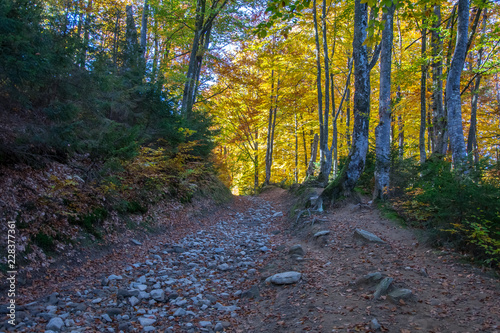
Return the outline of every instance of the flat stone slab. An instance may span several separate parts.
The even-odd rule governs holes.
[[[292,284],[298,282],[301,278],[302,274],[298,272],[292,271],[288,271],[290,272],[279,273],[274,275],[269,278],[268,277],[269,283],[270,282],[277,285],[283,285]]]
[[[317,238],[323,236],[325,236],[331,233],[330,232],[329,230],[322,230],[324,231],[320,231],[314,234],[314,237]]]
[[[383,277],[383,275],[379,272],[372,272],[374,273],[370,273],[360,278],[356,281],[356,284],[374,284],[381,280]]]
[[[385,244],[386,242],[381,239],[377,236],[372,233],[369,232],[362,229],[357,228],[354,233],[354,237],[357,238],[364,240],[364,241],[376,243]]]

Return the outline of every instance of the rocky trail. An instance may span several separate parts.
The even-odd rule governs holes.
[[[72,268],[74,274],[61,270],[54,270],[30,286],[22,287],[16,313],[17,326],[13,327],[6,322],[0,328],[1,332],[307,332],[500,332],[500,290],[498,280],[470,265],[460,263],[452,252],[435,250],[420,244],[412,232],[382,218],[377,210],[366,204],[347,204],[325,213],[307,214],[301,219],[286,218],[292,201],[284,190],[274,189],[256,197],[239,197],[228,207],[220,207],[220,214],[212,214],[209,222],[201,222],[177,237],[158,236],[144,239],[128,239],[125,245],[107,256]]]

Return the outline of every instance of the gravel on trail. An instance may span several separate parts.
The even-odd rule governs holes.
[[[227,215],[232,218],[216,221],[213,225],[197,230],[174,243],[160,242],[147,249],[148,253],[143,262],[129,262],[123,271],[117,271],[92,285],[87,285],[85,289],[71,292],[55,293],[31,303],[19,306],[16,314],[19,324],[14,327],[6,323],[0,331],[31,332],[153,332],[221,332],[230,328],[232,320],[239,316],[241,296],[247,291],[243,287],[259,282],[258,268],[276,246],[273,242],[273,224],[284,214],[273,209],[271,203],[260,198],[248,197],[249,208],[244,212],[237,212]],[[135,247],[145,246],[134,240]],[[2,311],[7,311],[3,305]]]

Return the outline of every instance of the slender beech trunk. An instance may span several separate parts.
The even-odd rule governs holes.
[[[115,71],[117,71],[118,65],[117,59],[118,51],[118,45],[120,26],[119,27],[120,19],[120,11],[117,11],[116,16],[115,26],[114,35],[113,54],[113,62],[115,69]]]
[[[328,50],[327,35],[326,12],[327,7],[326,0],[323,0],[322,13],[322,25],[323,43],[325,74],[325,96],[324,117],[324,121],[322,133],[323,139],[323,146],[320,148],[323,152],[322,156],[325,157],[321,159],[320,172],[318,179],[319,182],[327,184],[329,175],[332,168],[332,152],[328,146],[329,123],[330,97],[330,84],[329,61]],[[333,49],[332,54],[335,53]]]
[[[196,83],[196,74],[197,70],[196,66],[197,62],[196,56],[198,53],[200,41],[203,33],[203,27],[206,3],[206,0],[197,0],[196,12],[195,19],[195,24],[193,40],[188,67],[184,89],[182,103],[181,107],[181,111],[186,118],[190,118],[194,102],[192,99],[194,95],[194,91]]]
[[[313,11],[314,29],[316,52],[316,61],[317,73],[316,77],[317,89],[318,111],[320,132],[319,136],[320,156],[320,163],[322,164],[325,158],[324,153],[324,145],[325,139],[323,131],[324,127],[323,113],[322,90],[321,80],[322,74],[320,57],[321,51],[319,39],[318,25],[317,20],[317,5],[316,0],[313,0]]]
[[[210,42],[210,38],[212,26],[210,24],[207,29],[208,29],[206,33],[204,34],[202,39],[201,42],[202,48],[201,52],[199,51],[196,57],[197,64],[196,65],[196,71],[195,78],[196,78],[194,91],[193,92],[193,96],[191,97],[193,105],[195,103],[195,99],[199,89],[200,83],[200,76],[203,60],[203,56],[204,52],[208,49]]]
[[[426,127],[426,92],[427,70],[426,52],[427,38],[427,29],[423,28],[421,34],[422,32],[421,47],[421,56],[422,60],[421,69],[421,74],[420,97],[421,111],[420,124],[419,141],[420,163],[424,163],[426,159],[425,139]],[[427,25],[425,17],[422,22],[423,26]]]
[[[197,87],[199,84],[199,78],[201,71],[201,64],[205,49],[204,45],[208,45],[210,37],[212,26],[215,19],[228,2],[230,0],[213,1],[211,7],[207,8],[207,0],[197,0],[194,33],[193,39],[184,89],[181,107],[181,112],[188,120],[191,116],[193,107],[196,99]],[[204,47],[204,49],[199,49]]]
[[[125,36],[126,40],[125,49],[125,59],[123,68],[125,72],[131,72],[135,74],[138,67],[138,63],[140,58],[140,48],[139,50],[137,31],[134,18],[132,6],[128,5],[126,7],[126,32]]]
[[[84,32],[83,43],[81,51],[80,60],[80,67],[84,69],[86,61],[89,41],[90,31],[91,16],[92,12],[93,0],[89,0],[87,4],[86,9],[85,21],[83,27]],[[119,17],[119,13],[118,11],[117,18],[117,25],[118,23]],[[115,47],[116,45],[116,40],[115,42]]]
[[[314,172],[315,168],[314,163],[316,162],[318,149],[319,137],[317,133],[315,133],[314,136],[313,142],[311,146],[311,156],[307,170],[306,175],[307,178],[314,176]]]
[[[298,138],[298,125],[297,114],[295,111],[294,118],[294,128],[295,148],[295,157],[294,178],[295,183],[298,183]]]
[[[77,35],[79,39],[80,43],[80,51],[77,57],[76,61],[80,68],[84,68],[85,63],[83,60],[83,39],[81,35],[83,27],[83,23],[84,17],[82,8],[81,3],[80,3],[76,5],[77,14],[78,16]]]
[[[352,147],[346,161],[346,165],[338,177],[326,187],[321,196],[324,200],[324,202],[337,200],[341,196],[349,196],[354,188],[365,167],[366,156],[368,149],[368,137],[370,105],[370,74],[367,51],[367,47],[363,44],[367,36],[367,31],[368,7],[367,3],[361,3],[362,0],[355,0],[354,31],[353,47],[354,69],[355,80],[354,84],[355,88],[354,99],[354,114],[355,118],[354,122]]]
[[[467,155],[463,132],[461,107],[460,84],[460,79],[465,60],[468,40],[469,7],[470,5],[468,0],[459,0],[457,12],[458,19],[457,28],[457,36],[455,49],[448,74],[446,86],[446,101],[448,124],[448,130],[451,147],[453,162],[454,166],[457,167],[466,162]]]
[[[307,147],[306,138],[303,121],[303,117],[301,113],[300,115],[300,120],[301,120],[303,144],[304,152],[304,166],[306,170],[308,166]]]
[[[467,150],[469,153],[473,153],[474,158],[474,162],[477,164],[479,161],[479,155],[477,143],[477,107],[479,95],[479,90],[481,78],[481,74],[478,73],[475,79],[474,85],[472,89],[471,106],[471,111],[470,126],[468,135],[467,146]],[[483,24],[482,29],[481,44],[484,39],[483,37],[486,31],[487,11],[485,8],[483,16]],[[477,69],[480,70],[482,63],[482,59],[484,50],[482,45],[478,51]]]
[[[257,129],[255,132],[254,151],[255,149],[254,160],[254,190],[256,190],[258,188],[259,184],[259,157],[258,159],[259,146],[258,141],[259,133]]]
[[[346,134],[347,146],[348,150],[350,149],[351,145],[351,140],[350,123],[351,115],[350,104],[351,96],[350,91],[350,87],[347,88],[346,104],[347,102],[346,109]]]
[[[391,139],[390,135],[391,125],[391,75],[392,55],[393,33],[393,23],[395,7],[391,0],[391,5],[383,15],[382,20],[385,20],[385,26],[382,33],[380,61],[380,81],[379,104],[379,124],[375,130],[376,140],[376,158],[375,181],[375,186],[373,195],[374,199],[385,199],[388,193],[390,178],[390,161]]]
[[[338,120],[338,115],[335,114],[336,107],[335,102],[334,85],[333,74],[330,74],[331,79],[331,83],[332,115],[333,120],[332,123],[332,145],[330,151],[330,157],[334,153],[331,160],[333,172],[333,176],[336,177],[338,173],[338,128],[337,124]],[[340,113],[342,108],[339,108]],[[333,59],[333,52],[332,57]]]
[[[149,7],[148,0],[145,0],[142,12],[141,23],[140,42],[141,64],[142,70],[145,75],[146,63],[146,52],[148,27],[148,23]]]
[[[439,5],[435,5],[433,10],[434,14],[431,37],[432,57],[432,102],[433,122],[432,127],[433,131],[432,150],[432,154],[442,155],[446,154],[447,147],[446,124],[447,124],[445,111],[443,104],[443,80],[442,82],[443,68],[442,54],[443,50],[443,40],[440,33],[441,17],[441,8]]]
[[[271,77],[272,83],[271,94],[269,115],[268,124],[267,148],[266,151],[266,174],[265,183],[266,185],[270,183],[271,174],[272,168],[273,157],[274,141],[274,137],[276,122],[278,103],[278,95],[280,80],[278,79],[276,87],[276,92],[273,97],[274,89],[274,70],[272,70]]]

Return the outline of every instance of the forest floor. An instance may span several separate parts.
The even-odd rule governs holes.
[[[366,203],[345,203],[339,207],[297,220],[287,216],[295,199],[285,190],[276,188],[265,191],[258,197],[235,197],[231,203],[197,214],[188,214],[176,229],[140,238],[123,237],[123,242],[99,255],[93,255],[75,265],[70,264],[49,269],[25,286],[19,286],[16,302],[16,327],[5,322],[0,331],[33,332],[149,332],[399,332],[500,332],[500,283],[492,274],[460,261],[460,256],[450,251],[432,249],[422,243],[412,231],[382,217],[379,211]],[[299,281],[288,285],[276,285],[265,280],[272,275],[291,271],[302,273]],[[356,228],[371,232],[381,238],[385,243],[366,242],[353,237]],[[301,255],[289,255],[290,248],[299,243],[305,252]],[[381,287],[381,280],[390,286],[375,297],[376,289]],[[324,231],[325,236],[314,237],[319,231]],[[0,312],[7,313],[4,305]]]

